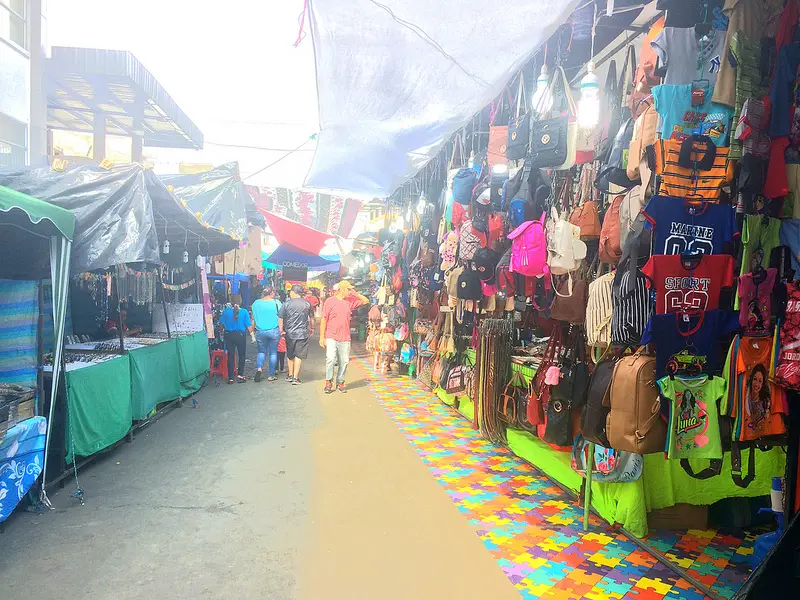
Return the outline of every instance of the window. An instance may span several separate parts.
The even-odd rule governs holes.
[[[27,10],[27,0],[0,0],[0,38],[10,41],[27,50],[26,22]]]
[[[0,166],[7,167],[15,167],[26,165],[27,143],[27,126],[1,113],[0,114]]]

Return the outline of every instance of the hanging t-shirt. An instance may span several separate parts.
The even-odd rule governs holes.
[[[719,425],[718,403],[723,397],[726,391],[726,383],[722,377],[711,377],[704,375],[697,377],[662,378],[658,382],[662,397],[668,401],[670,412],[666,450],[668,459],[698,458],[718,459],[723,457]]]
[[[718,345],[721,338],[739,327],[737,314],[729,311],[711,310],[706,312],[682,313],[655,315],[649,321],[641,340],[642,345],[653,344],[656,350],[656,376],[661,377],[672,374],[683,368],[692,357],[696,357],[704,365],[703,372],[712,373],[719,372],[722,362]]]
[[[738,296],[740,309],[739,318],[741,326],[748,332],[763,332],[769,330],[771,326],[771,303],[773,290],[777,275],[777,268],[763,270],[757,275],[750,273],[744,274],[739,278],[738,289]]]
[[[742,261],[741,274],[753,271],[759,265],[766,269],[768,267],[772,250],[780,244],[780,231],[781,223],[780,219],[769,218],[767,223],[764,223],[764,217],[760,215],[747,215],[743,225],[742,232],[743,256]]]
[[[656,315],[680,311],[693,310],[704,311],[718,309],[721,288],[733,286],[733,258],[728,255],[707,255],[702,254],[693,256],[677,255],[653,255],[642,270],[652,281],[651,287],[656,291]]]
[[[800,219],[782,220],[779,235],[779,244],[789,246],[791,250],[792,266],[796,275],[800,275]]]
[[[677,198],[654,196],[643,210],[650,228],[654,230],[653,253],[666,255],[683,254],[720,254],[724,252],[726,244],[730,244],[738,233],[735,217],[735,208],[729,205],[704,202],[690,202]]]
[[[772,383],[769,376],[774,356],[774,337],[747,337],[737,336],[731,345],[726,362],[724,374],[727,381],[728,393],[721,406],[720,412],[734,417],[733,436],[734,441],[745,441],[756,440],[762,437],[785,434],[787,430],[782,416],[788,412],[784,390]]]
[[[712,29],[709,35],[709,40],[699,41],[694,28],[685,28],[665,27],[662,31],[651,43],[662,65],[667,68],[663,83],[676,85],[689,84],[698,79],[706,79],[712,87],[716,84],[717,74],[720,69],[722,59],[726,57],[725,33]]]
[[[720,104],[716,104],[711,101],[711,89],[706,91],[704,104],[692,106],[692,87],[690,83],[684,85],[663,85],[655,86],[652,91],[655,102],[655,107],[662,120],[660,129],[663,139],[683,140],[694,134],[709,136],[716,146],[727,146],[730,138],[730,131],[733,109]]]

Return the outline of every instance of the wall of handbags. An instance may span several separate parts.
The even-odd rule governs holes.
[[[700,487],[714,477],[728,476],[742,489],[784,472],[758,472],[759,454],[778,447],[785,449],[790,473],[797,473],[798,432],[788,426],[800,386],[800,238],[800,114],[800,43],[792,40],[798,2],[774,3],[739,1],[723,20],[706,17],[689,27],[668,13],[653,23],[639,45],[627,47],[620,70],[612,63],[602,90],[601,123],[588,132],[578,126],[576,101],[557,56],[544,69],[550,103],[535,105],[541,93],[519,76],[447,149],[413,185],[426,191],[429,203],[401,240],[395,264],[386,264],[387,281],[397,280],[396,294],[406,293],[411,322],[404,342],[416,349],[420,378],[453,394],[470,396],[476,403],[474,425],[492,441],[503,442],[505,427],[526,430],[558,451],[571,452],[573,469],[584,474],[590,462],[601,481],[631,481],[641,476],[644,454],[659,454],[680,464]],[[787,513],[798,509],[796,476],[784,482]],[[533,367],[534,377],[523,377],[511,364]],[[722,475],[725,453],[730,453],[732,471]],[[588,443],[597,445],[591,460]]]

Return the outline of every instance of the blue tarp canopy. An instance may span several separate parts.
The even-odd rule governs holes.
[[[264,263],[269,263],[279,270],[286,263],[295,263],[307,266],[309,270],[335,272],[340,270],[339,256],[326,257],[304,253],[288,245],[281,245],[270,255],[264,259]]]

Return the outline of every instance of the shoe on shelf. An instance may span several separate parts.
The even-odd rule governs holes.
[[[330,394],[334,391],[333,386],[333,384],[331,380],[326,380],[324,389],[324,393],[326,394]]]
[[[260,382],[262,378],[262,371],[257,369],[254,379],[255,382]]]
[[[301,383],[301,381],[299,379],[295,378],[293,378],[292,383],[292,385],[300,385]]]
[[[337,386],[337,390],[342,393],[346,393],[347,389],[346,391],[345,383],[343,382],[339,382]]]

